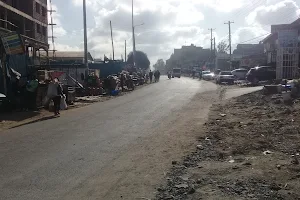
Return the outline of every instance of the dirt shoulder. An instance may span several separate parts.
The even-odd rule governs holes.
[[[198,140],[193,152],[185,157],[179,162],[173,162],[173,167],[167,174],[163,185],[157,191],[156,199],[268,199],[272,200],[279,199],[286,199],[288,200],[299,199],[300,195],[300,167],[299,163],[300,139],[299,133],[300,127],[300,104],[298,100],[291,106],[284,105],[270,96],[263,96],[260,91],[255,93],[249,94],[214,105],[211,109],[208,120],[203,127],[196,128]]]

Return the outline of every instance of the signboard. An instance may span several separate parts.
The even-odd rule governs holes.
[[[6,54],[11,55],[24,54],[24,47],[20,35],[15,32],[12,32],[1,36],[2,43],[4,47]]]
[[[278,39],[279,47],[283,48],[288,47],[297,47],[298,39],[298,30],[281,30],[279,31],[278,32]]]

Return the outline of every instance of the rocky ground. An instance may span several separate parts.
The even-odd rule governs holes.
[[[281,102],[280,97],[274,96],[265,96],[260,92],[256,92],[214,105],[211,109],[209,120],[203,126],[199,126],[198,142],[195,147],[195,151],[181,160],[172,162],[173,166],[166,176],[165,181],[157,190],[156,200],[167,199],[224,199],[261,199],[278,200],[285,199],[289,200],[300,199],[300,167],[299,163],[300,143],[300,137],[299,133],[300,127],[300,104],[299,100],[295,100],[292,105],[286,105]]]

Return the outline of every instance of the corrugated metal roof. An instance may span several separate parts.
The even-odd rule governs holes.
[[[82,51],[56,51],[55,53],[55,57],[58,58],[84,58],[84,52]],[[52,51],[50,52],[49,50],[49,57],[53,57],[53,53]],[[41,52],[41,55],[46,55],[46,52]]]

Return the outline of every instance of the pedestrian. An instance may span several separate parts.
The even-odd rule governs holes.
[[[54,78],[56,79],[52,80],[48,86],[48,89],[47,94],[48,98],[52,100],[54,104],[54,115],[56,116],[60,114],[60,107],[61,99],[63,95],[63,90],[58,78]]]
[[[121,73],[120,78],[120,83],[122,91],[123,93],[124,91],[124,89],[125,77],[123,73]]]
[[[153,77],[153,73],[150,69],[149,75],[150,83],[152,83]]]
[[[160,76],[161,74],[159,70],[157,71],[158,81],[160,80]]]
[[[35,76],[32,76],[30,80],[28,82],[26,86],[25,96],[26,102],[26,108],[29,110],[35,110],[36,108],[36,100],[37,90],[39,83]]]

